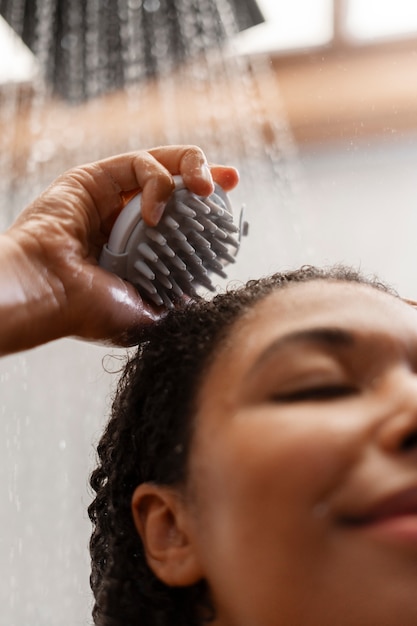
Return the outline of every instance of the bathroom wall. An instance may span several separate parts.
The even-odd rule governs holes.
[[[91,598],[89,590],[88,540],[90,528],[86,511],[90,499],[88,476],[94,464],[94,448],[108,413],[111,396],[124,352],[68,339],[0,360],[0,578],[0,625],[15,626],[82,626],[90,623]],[[243,243],[238,262],[230,268],[230,281],[235,282],[282,268],[295,267],[303,263],[326,264],[337,262],[348,263],[385,278],[405,296],[417,298],[417,142],[412,133],[324,145],[312,144],[299,149],[293,196],[284,201],[277,196],[273,211],[261,194],[272,193],[264,187],[242,197],[238,190],[231,195],[235,206],[246,203],[246,216],[250,223],[250,235]]]
[[[261,194],[254,188],[254,198],[245,198],[250,225],[250,237],[245,241],[237,264],[230,269],[231,275],[242,278],[306,263],[324,265],[341,262],[355,266],[370,274],[376,274],[394,286],[403,295],[417,297],[417,275],[416,271],[417,251],[417,178],[415,173],[417,154],[417,136],[411,132],[399,136],[393,135],[321,144],[311,144],[299,148],[297,173],[292,200],[284,202],[277,199],[274,211],[264,215]]]

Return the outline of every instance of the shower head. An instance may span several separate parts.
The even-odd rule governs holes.
[[[231,35],[231,30],[237,32],[265,21],[255,0],[194,0],[188,3],[181,0],[121,0],[114,2],[93,0],[0,0],[0,14],[16,32],[41,63],[43,72],[54,92],[70,102],[79,102],[123,87],[143,79],[155,77],[164,72],[170,71],[181,63],[219,45]]]
[[[113,272],[132,283],[147,302],[171,308],[185,295],[196,297],[198,285],[215,291],[210,275],[214,273],[224,278],[228,275],[224,271],[226,263],[233,263],[240,244],[240,237],[247,234],[247,223],[242,221],[242,210],[239,219],[239,227],[234,223],[229,198],[219,184],[209,197],[198,196],[186,188],[181,177],[176,176],[174,190],[167,204],[162,218],[156,227],[147,226],[141,216],[141,193],[134,197],[124,208],[115,222],[107,244],[103,248],[99,262],[103,268]]]

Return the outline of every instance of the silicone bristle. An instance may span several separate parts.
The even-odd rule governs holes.
[[[173,230],[171,234],[172,238],[175,240],[183,242],[187,239],[185,235],[179,230]]]
[[[234,257],[232,257],[228,251],[227,247],[222,243],[218,241],[212,243],[212,249],[216,254],[230,263],[234,263],[235,261]]]
[[[141,243],[138,247],[138,251],[141,255],[143,258],[147,259],[152,262],[156,262],[158,260],[158,256],[155,252],[150,246],[149,244],[145,243]]]
[[[161,296],[157,293],[153,294],[149,294],[148,296],[144,296],[150,301],[158,306],[162,306],[164,303],[163,298],[162,300]]]
[[[234,223],[227,220],[223,217],[219,219],[219,224],[221,228],[229,232],[233,232],[234,233],[238,232],[238,228]]]
[[[218,217],[223,217],[225,210],[218,204],[210,199],[207,199],[206,203],[213,213],[215,215]]]
[[[169,215],[166,215],[163,220],[163,224],[169,228],[172,229],[177,230],[179,227],[179,223]]]
[[[170,246],[166,245],[164,246],[162,246],[160,251],[163,255],[167,256],[172,259],[176,257],[176,253],[175,252]]]
[[[159,274],[157,278],[157,281],[164,287],[169,290],[172,289],[172,282],[168,279],[166,275],[160,274]]]
[[[224,269],[225,264],[234,262],[234,254],[239,248],[238,228],[234,224],[226,194],[216,185],[216,190],[209,198],[200,197],[181,186],[173,192],[157,227],[148,227],[139,216],[138,221],[129,235],[126,246],[127,258],[127,275],[123,276],[135,285],[143,298],[154,304],[171,308],[185,295],[193,297],[197,295],[196,288],[200,286],[211,291],[216,291],[210,275],[226,276]]]
[[[223,240],[223,242],[231,245],[237,250],[238,250],[240,245],[238,240],[237,240],[233,237],[230,235],[226,235],[226,236]]]
[[[196,282],[204,285],[207,281],[208,274],[207,270],[203,264],[203,263],[199,264],[195,262],[190,262],[186,271],[181,273],[181,276],[185,278],[190,283]]]
[[[137,276],[135,282],[139,284],[140,286],[144,288],[149,295],[156,295],[157,293],[157,289],[154,283],[142,276]]]
[[[183,290],[181,288],[175,280],[171,278],[172,288],[172,290],[176,297],[182,297],[184,294]]]
[[[216,271],[216,273],[223,272],[223,264],[217,259],[213,259],[213,260],[207,263],[206,266],[207,270],[212,271]]]
[[[178,280],[183,284],[188,283],[192,283],[192,282],[194,279],[194,275],[187,270],[185,270],[178,276]]]
[[[219,263],[220,267],[211,263],[208,264],[208,269],[212,272],[223,278],[227,278],[227,274],[226,273],[222,268],[221,263],[220,265]]]
[[[162,291],[161,293],[161,297],[163,301],[163,304],[169,309],[170,309],[174,308],[174,304],[165,291]]]
[[[211,245],[209,241],[204,237],[202,236],[197,232],[193,232],[191,233],[190,234],[190,238],[194,247],[202,249],[210,249]]]
[[[134,263],[134,267],[138,270],[138,272],[151,281],[155,279],[155,274],[152,270],[144,261],[140,260],[139,260]]]
[[[206,216],[202,215],[199,219],[200,222],[203,227],[203,229],[207,231],[209,233],[217,236],[218,231],[220,230],[216,224],[211,220],[206,217]]]
[[[159,258],[154,264],[154,266],[158,272],[162,274],[162,275],[169,276],[170,272],[170,271],[166,264],[162,262],[163,261]]]
[[[185,227],[199,232],[203,232],[204,230],[204,226],[198,221],[197,220],[190,217],[185,217],[183,224]]]
[[[184,241],[179,242],[178,247],[187,254],[194,255],[196,252],[192,245],[185,239]]]
[[[214,251],[209,248],[202,248],[200,252],[201,252],[201,256],[204,263],[204,260],[209,261],[214,260],[216,257],[216,255]]]
[[[179,270],[181,271],[186,270],[186,265],[182,259],[179,256],[175,255],[171,260],[171,264],[173,265],[173,270]]]
[[[176,205],[176,211],[182,215],[187,216],[192,218],[196,216],[196,212],[190,207],[180,201],[178,201]]]
[[[206,215],[210,214],[210,206],[205,202],[196,197],[195,197],[190,200],[190,206],[194,209],[195,209],[196,213],[203,213],[201,214]]]
[[[145,232],[148,238],[162,246],[164,246],[168,243],[166,239],[159,231],[154,228],[147,228]]]

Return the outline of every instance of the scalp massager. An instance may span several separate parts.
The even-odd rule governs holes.
[[[208,197],[198,196],[186,188],[181,176],[174,176],[175,188],[167,204],[162,218],[156,227],[147,226],[141,216],[141,194],[136,195],[122,210],[113,227],[108,242],[103,248],[99,262],[102,267],[131,282],[147,302],[171,308],[184,295],[194,297],[199,286],[215,291],[210,275],[214,273],[224,278],[228,276],[224,270],[226,264],[234,262],[240,243],[241,236],[247,234],[248,224],[242,220],[242,210],[239,217],[239,227],[234,222],[229,198],[223,189],[216,183],[214,192]]]

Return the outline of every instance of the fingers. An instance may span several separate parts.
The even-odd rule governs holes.
[[[137,192],[142,191],[142,212],[144,219],[152,226],[159,221],[166,203],[174,188],[174,183],[169,170],[148,151],[142,151],[121,155],[100,161],[96,165],[102,174],[96,180],[96,201],[100,214],[106,219],[105,215],[107,211],[106,205],[109,206],[109,196],[105,197],[103,190],[111,184],[118,196],[119,208]]]
[[[128,153],[109,158],[71,170],[64,176],[82,186],[85,191],[85,201],[87,205],[93,203],[102,225],[112,224],[125,203],[136,193],[142,190],[142,217],[148,225],[155,226],[161,217],[166,203],[174,188],[173,175],[181,174],[187,187],[197,195],[206,196],[213,192],[214,188],[213,180],[219,184],[227,191],[233,188],[238,183],[238,175],[236,169],[222,166],[209,166],[204,152],[196,146],[167,146],[144,151]]]
[[[174,175],[178,174],[182,176],[185,184],[190,190],[199,195],[208,195],[213,192],[214,188],[212,177],[204,152],[196,146],[170,146],[150,150],[150,153],[170,172]]]
[[[239,180],[239,176],[238,172],[235,168],[216,165],[212,165],[210,167],[213,180],[223,188],[227,192],[232,190],[238,184]]]
[[[207,196],[211,194],[214,190],[214,182],[218,183],[225,191],[229,191],[237,185],[239,178],[236,168],[208,164],[205,154],[198,146],[171,146],[169,147],[155,148],[149,152],[174,175],[178,174],[181,175],[187,188],[198,195]],[[143,204],[142,199],[142,208],[143,214],[148,210],[148,206]]]

